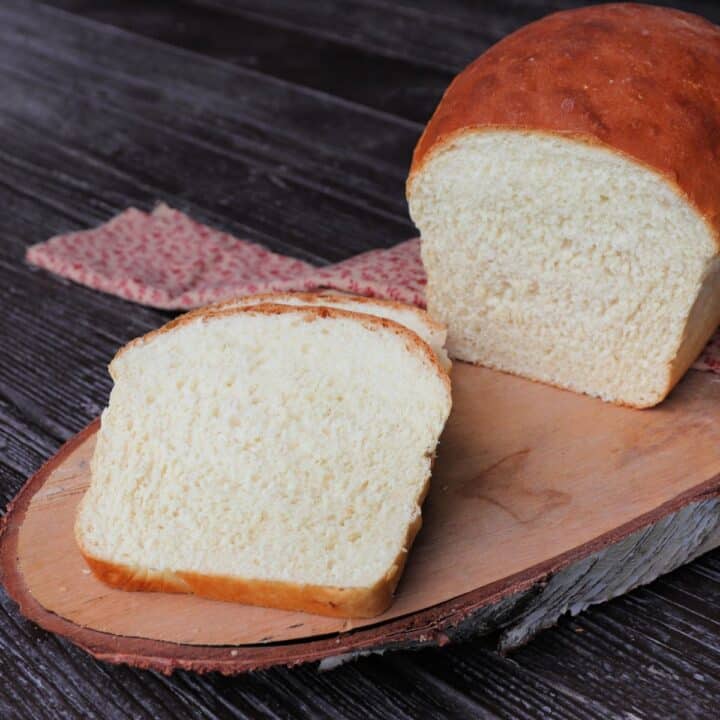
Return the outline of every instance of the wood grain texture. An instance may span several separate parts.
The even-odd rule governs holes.
[[[3,83],[14,89],[0,105],[1,148],[0,183],[0,303],[0,500],[8,501],[43,460],[96,415],[106,401],[109,383],[104,366],[119,345],[166,320],[168,316],[63,282],[22,265],[23,248],[56,232],[84,227],[133,202],[146,208],[165,199],[218,226],[303,257],[328,260],[403,238],[409,229],[402,200],[402,180],[420,125],[435,103],[426,91],[427,79],[454,73],[407,60],[408,80],[402,92],[394,86],[394,60],[361,42],[329,41],[303,22],[295,29],[259,20],[243,29],[248,17],[224,15],[239,54],[220,63],[202,58],[216,53],[205,29],[193,34],[194,3],[174,3],[173,21],[187,30],[163,39],[199,53],[181,53],[161,44],[119,36],[112,28],[46,10],[36,3],[6,0],[0,11],[23,15],[36,34],[42,61],[3,14],[0,38],[11,45],[0,68]],[[313,666],[257,672],[238,679],[177,673],[170,680],[152,673],[105,665],[22,619],[11,601],[0,592],[0,718],[35,718],[474,717],[525,718],[716,718],[720,683],[720,561],[717,550],[645,588],[569,619],[504,659],[485,649],[482,641],[361,659],[320,675]],[[378,201],[367,193],[368,186],[387,196],[376,207],[384,213],[393,203],[403,223],[366,218],[362,204],[340,206],[270,175],[279,195],[259,208],[252,207],[254,173],[232,177],[220,161],[219,180],[212,178],[213,167],[234,137],[263,149],[269,168],[282,170],[284,148],[294,142],[296,173],[318,178],[315,148],[324,147],[325,185],[352,189],[357,182],[372,209]],[[551,8],[582,4],[531,0],[508,3],[420,0],[411,7],[490,27],[503,22],[523,23]],[[119,0],[85,1],[88,19],[103,4],[103,21],[151,36],[142,26],[143,14]],[[175,134],[177,86],[195,114],[194,124]],[[290,192],[309,203],[329,203],[307,214],[295,204],[291,220],[281,210]],[[346,76],[360,85],[365,58],[373,58],[374,78],[363,90],[341,89]],[[720,6],[710,2],[674,2],[678,6],[720,20]],[[136,97],[126,115],[104,126],[105,103],[123,111],[128,89]],[[406,56],[423,52],[422,44],[400,32],[392,39]],[[431,30],[451,48],[462,39],[453,29],[439,24]],[[295,55],[292,63],[262,43],[281,43],[284,34]],[[325,66],[335,46],[347,49],[334,77]],[[99,79],[91,61],[97,45],[107,56]],[[163,129],[150,146],[143,135],[154,123]],[[166,70],[167,80],[142,77],[149,68]],[[207,165],[197,163],[206,153],[205,131],[213,137]],[[256,102],[265,114],[252,124],[235,120],[257,113]],[[401,96],[406,109],[387,110],[393,96]],[[134,148],[158,147],[150,159]],[[307,60],[301,76],[288,69]],[[485,49],[473,45],[459,61]],[[344,75],[345,62],[352,62],[356,75]],[[52,87],[45,117],[44,91]],[[313,6],[333,12],[333,2]],[[184,157],[195,160],[184,171]]]
[[[267,37],[277,31],[287,41],[297,35],[309,38],[304,50],[320,39],[335,47],[350,48],[356,58],[382,58],[390,72],[399,59],[427,76],[433,77],[433,72],[455,74],[501,37],[551,12],[598,3],[573,0],[531,0],[517,1],[491,0],[480,5],[466,0],[403,2],[394,3],[389,0],[339,0],[308,5],[287,0],[199,0],[183,3],[153,3],[153,10],[139,8],[130,16],[121,2],[104,2],[100,0],[43,0],[55,6],[127,28],[134,32],[188,47],[241,64],[248,62],[262,63],[265,52],[271,52],[272,45],[251,45],[257,52],[248,60],[235,42],[234,52],[229,52],[222,37],[210,39],[201,30],[203,21],[222,17],[229,27],[240,28],[240,21],[254,23]],[[720,8],[714,2],[657,0],[653,4],[679,8],[699,14],[720,23]],[[314,82],[327,73],[319,68],[313,73],[308,65],[301,82]],[[273,74],[287,69],[285,59],[266,66]],[[190,18],[201,25],[195,28],[189,23]],[[379,86],[376,98],[383,91]]]
[[[52,5],[170,44],[187,48],[246,68],[265,73],[404,118],[425,123],[453,75],[450,71],[424,67],[420,82],[417,67],[413,62],[397,58],[381,57],[360,46],[348,47],[344,41],[316,35],[301,26],[293,29],[277,24],[272,13],[263,15],[242,13],[238,5],[228,6],[229,13],[221,8],[169,0],[109,2],[102,0],[52,0]]]
[[[354,630],[422,612],[457,599],[439,614],[459,613],[467,605],[477,608],[542,582],[561,569],[577,567],[577,577],[606,588],[646,583],[660,573],[652,562],[658,560],[662,569],[675,564],[663,559],[666,532],[645,539],[642,553],[638,543],[632,547],[646,574],[620,555],[616,562],[590,569],[582,561],[597,548],[617,543],[638,528],[652,525],[687,504],[720,492],[720,381],[712,374],[691,371],[663,406],[642,412],[619,407],[487,369],[456,362],[453,368],[453,410],[441,439],[428,498],[423,507],[423,529],[415,543],[393,605],[382,616],[365,619],[332,618],[214,601],[202,597],[157,593],[131,593],[110,589],[90,573],[75,543],[73,527],[79,501],[90,483],[89,466],[95,443],[94,431],[56,457],[21,519],[8,518],[17,528],[18,573],[33,596],[45,609],[80,626],[110,634],[195,645],[245,645],[298,640]],[[687,555],[702,544],[706,530],[704,520],[691,532],[692,518],[684,518],[685,543],[670,543],[671,551]],[[543,601],[533,626],[551,625]],[[508,645],[519,645],[531,635],[526,631],[506,640]],[[418,617],[409,626],[423,625]]]
[[[0,572],[4,585],[25,616],[50,631],[66,637],[99,659],[169,673],[181,669],[228,674],[277,665],[293,666],[321,659],[320,670],[330,670],[363,656],[431,645],[441,646],[499,633],[499,648],[505,651],[527,642],[537,631],[552,625],[568,610],[574,615],[594,603],[605,602],[720,545],[720,506],[718,477],[637,520],[641,527],[626,535],[619,529],[591,544],[601,548],[587,555],[590,545],[574,551],[563,567],[559,558],[531,570],[504,588],[498,582],[419,612],[336,635],[325,633],[288,642],[276,642],[281,635],[260,637],[255,645],[228,646],[233,633],[267,629],[274,621],[288,639],[298,627],[308,633],[315,618],[173,596],[120,593],[99,587],[100,594],[92,594],[93,585],[82,582],[85,569],[70,538],[73,513],[79,480],[87,473],[87,458],[99,425],[97,420],[69,442],[25,485],[8,510],[0,529]],[[124,636],[98,630],[97,615],[84,613],[83,606],[106,605],[99,615],[101,623],[121,621]],[[197,642],[212,640],[213,627],[218,634],[218,645],[201,645]],[[49,530],[48,537],[39,529],[42,522]],[[288,619],[303,621],[286,626]],[[681,506],[667,515],[668,507]]]

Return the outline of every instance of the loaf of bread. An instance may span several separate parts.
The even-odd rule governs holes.
[[[449,355],[631,406],[648,407],[661,401],[686,371],[720,322],[720,281],[718,251],[720,220],[720,29],[696,15],[645,5],[611,4],[558,13],[520,29],[491,48],[453,80],[416,147],[407,186],[410,212],[422,235],[422,254],[428,277],[427,296],[429,313],[447,325]]]
[[[415,333],[393,320],[316,304],[315,298],[306,298],[310,305],[266,304],[209,309],[184,316],[122,348],[109,367],[114,383],[91,464],[92,481],[79,509],[75,527],[76,540],[91,569],[104,582],[121,589],[194,593],[216,599],[337,616],[374,616],[387,609],[421,521],[421,505],[426,494],[434,451],[451,406],[449,377],[429,346]]]

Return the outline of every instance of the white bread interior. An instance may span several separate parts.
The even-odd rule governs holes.
[[[417,307],[394,301],[339,294],[295,292],[279,292],[258,294],[239,297],[210,307],[224,309],[269,303],[296,306],[324,306],[362,313],[392,320],[410,329],[430,345],[439,361],[447,370],[452,366],[445,347],[447,332],[444,325],[434,320],[423,310]]]
[[[426,492],[436,445],[451,406],[449,379],[426,344],[417,335],[394,322],[335,309],[266,305],[191,314],[125,347],[109,366],[114,382],[92,462],[92,481],[78,512],[75,530],[79,546],[100,579],[126,589],[190,591],[211,597],[344,616],[377,614],[387,607],[420,521],[420,506]]]
[[[448,351],[453,358],[489,366],[626,405],[648,407],[661,401],[697,356],[720,320],[720,284],[717,240],[704,218],[666,178],[621,154],[571,138],[537,132],[487,129],[468,129],[442,142],[410,179],[408,193],[411,216],[422,234],[422,257],[428,275],[427,296],[429,313],[448,326]]]

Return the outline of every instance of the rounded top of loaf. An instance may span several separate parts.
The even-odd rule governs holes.
[[[688,198],[717,230],[720,225],[720,28],[697,15],[642,4],[610,4],[555,13],[522,28],[497,43],[459,74],[450,85],[415,148],[408,184],[409,193],[413,178],[433,152],[447,146],[458,133],[481,128],[544,132],[610,147],[661,173]]]

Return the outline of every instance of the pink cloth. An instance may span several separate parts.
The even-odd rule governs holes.
[[[390,298],[413,304],[424,305],[423,288],[425,281],[417,240],[410,240],[388,250],[370,251],[329,267],[318,268],[305,262],[271,252],[260,246],[210,228],[165,205],[160,205],[150,214],[131,208],[97,228],[58,236],[28,249],[27,260],[31,263],[82,284],[139,303],[165,309],[189,309],[241,295],[267,291],[305,290],[328,288],[376,297]]]
[[[160,205],[150,214],[131,208],[97,228],[58,236],[27,249],[28,262],[87,286],[139,303],[165,309],[189,309],[240,295],[268,291],[310,290],[326,288],[373,297],[392,299],[424,307],[425,277],[417,239],[408,240],[389,249],[366,252],[335,265],[319,268],[304,262],[271,252],[260,246],[210,228],[165,205]],[[720,335],[718,331],[709,343],[693,367],[720,373]]]

